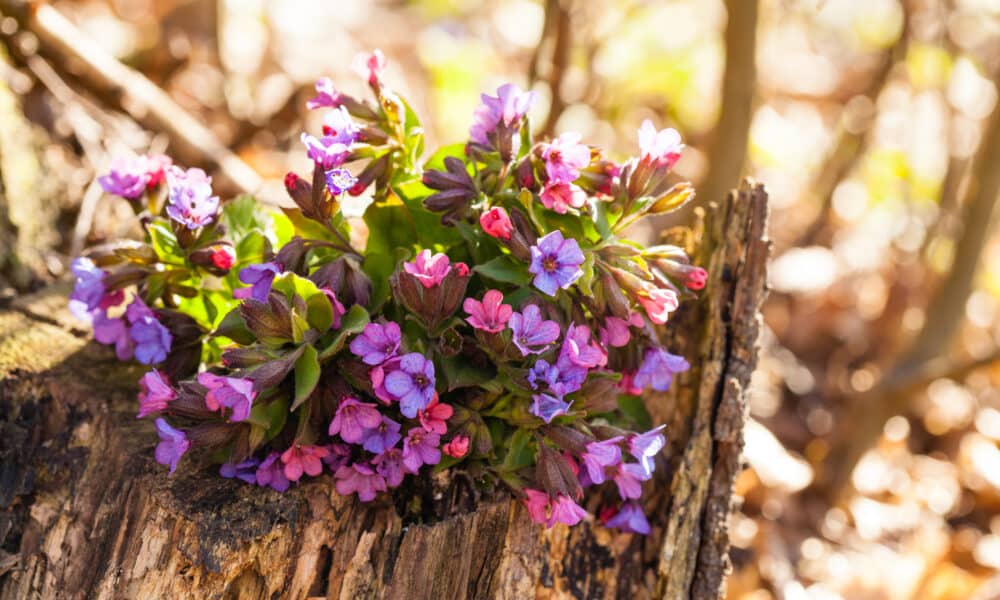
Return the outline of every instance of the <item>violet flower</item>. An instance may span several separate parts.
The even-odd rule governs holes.
[[[197,382],[207,388],[205,399],[206,406],[209,410],[218,411],[223,407],[231,409],[229,422],[243,422],[249,417],[253,401],[257,394],[252,380],[244,378],[222,376],[207,372],[202,372],[197,377]]]
[[[351,341],[349,348],[351,353],[361,358],[364,363],[372,366],[380,364],[396,355],[401,339],[401,331],[399,325],[393,322],[383,324],[375,323],[368,323],[362,332]]]
[[[633,383],[638,388],[650,387],[654,390],[662,392],[668,390],[672,382],[672,375],[686,371],[690,368],[689,363],[681,356],[674,355],[661,348],[651,347],[645,352],[643,361],[635,375]]]
[[[533,282],[536,288],[553,297],[559,288],[567,288],[584,274],[580,267],[585,258],[576,240],[572,238],[564,238],[561,231],[555,230],[539,239],[536,246],[531,247],[532,260],[528,270],[535,275]]]
[[[84,257],[78,257],[71,262],[71,270],[76,279],[73,290],[70,296],[69,306],[72,313],[82,320],[89,320],[91,312],[99,307],[104,299],[106,290],[103,280],[106,272],[97,267],[91,259]]]
[[[335,168],[325,172],[325,178],[328,190],[334,196],[339,195],[351,189],[357,183],[358,179],[351,174],[347,169],[339,168]]]
[[[622,456],[619,443],[623,438],[619,436],[607,440],[591,442],[587,444],[585,452],[580,455],[580,459],[592,484],[602,484],[606,479],[606,469],[615,467],[621,463]]]
[[[258,264],[250,264],[239,271],[239,279],[242,283],[252,286],[248,288],[238,288],[233,291],[233,297],[239,299],[252,298],[260,302],[267,303],[273,280],[276,275],[282,272],[282,266],[274,262],[266,262]]]
[[[143,418],[151,414],[165,411],[169,403],[176,398],[176,393],[160,373],[154,369],[146,373],[140,380],[141,389],[138,395],[140,408],[136,418]]]
[[[503,331],[513,312],[512,306],[502,303],[503,295],[499,290],[491,289],[485,293],[481,302],[472,298],[465,298],[463,308],[470,316],[465,320],[475,328],[491,333],[497,333]]]
[[[336,472],[334,476],[336,480],[335,487],[338,493],[345,496],[355,492],[361,501],[366,502],[374,500],[378,492],[387,491],[386,481],[383,476],[375,472],[371,467],[364,463],[354,463],[353,465],[341,467]]]
[[[545,359],[539,359],[528,373],[527,380],[533,389],[538,389],[542,383],[546,384],[549,390],[560,401],[566,395],[579,390],[586,379],[589,369],[572,364],[550,365]]]
[[[154,452],[155,458],[158,463],[169,467],[170,474],[173,474],[181,458],[190,447],[190,442],[184,432],[170,426],[164,418],[156,418],[155,425],[159,436],[161,440],[156,447]]]
[[[630,454],[638,460],[645,473],[651,474],[655,468],[654,458],[662,450],[665,445],[665,438],[661,432],[665,427],[665,425],[661,425],[642,434],[634,434],[628,437],[628,447]]]
[[[158,321],[153,311],[141,299],[137,298],[126,308],[126,317],[130,324],[129,335],[134,345],[134,358],[140,363],[149,365],[163,362],[167,357],[171,348],[173,337],[167,328]]]
[[[512,340],[524,357],[530,354],[538,354],[544,352],[550,344],[557,340],[560,334],[559,325],[554,321],[543,319],[539,307],[533,304],[529,304],[523,308],[521,312],[514,312],[509,319],[508,325],[513,333]]]
[[[316,96],[307,101],[306,105],[309,110],[313,110],[326,107],[332,108],[336,108],[340,106],[340,94],[335,88],[331,79],[327,77],[322,77],[317,80],[315,84]]]
[[[303,132],[300,139],[307,149],[307,156],[326,171],[330,170],[343,164],[350,151],[349,145],[342,143],[333,136],[323,136],[318,138]]]
[[[401,357],[398,369],[386,375],[384,383],[386,391],[399,401],[401,414],[409,418],[416,418],[418,411],[427,407],[435,395],[435,371],[433,362],[419,353],[410,353]]]
[[[220,476],[227,478],[236,478],[249,484],[255,484],[257,481],[256,474],[259,463],[255,458],[250,458],[239,463],[226,462],[221,465],[219,471]]]
[[[588,516],[586,510],[579,506],[573,499],[568,496],[563,494],[559,494],[551,506],[551,516],[548,523],[549,527],[558,522],[571,526],[576,525]]]
[[[125,319],[108,317],[106,311],[99,311],[94,314],[92,325],[95,340],[102,344],[115,346],[116,355],[119,360],[124,361],[131,359],[134,347]]]
[[[607,364],[607,353],[596,343],[592,341],[591,331],[587,326],[571,324],[567,329],[557,364],[564,368],[571,364],[588,369],[602,367]]]
[[[542,152],[542,157],[546,164],[546,172],[550,182],[556,182],[571,183],[580,176],[579,170],[587,167],[590,163],[591,154],[590,150],[586,145],[580,144],[581,134],[574,132],[569,132],[561,135],[545,146]]]
[[[374,428],[367,430],[363,443],[364,449],[375,454],[381,454],[387,450],[392,448],[399,442],[402,437],[400,433],[401,425],[397,422],[387,417],[383,416],[380,423]]]
[[[329,426],[328,431],[329,435],[339,435],[341,439],[348,443],[361,444],[365,438],[366,431],[378,427],[383,420],[375,404],[363,403],[354,398],[347,397],[341,401]]]
[[[324,122],[323,129],[324,137],[332,138],[334,142],[350,147],[357,139],[359,134],[359,129],[357,125],[353,120],[346,107],[340,106],[339,108],[328,112],[324,116]]]
[[[284,492],[289,488],[290,484],[284,473],[284,466],[280,459],[281,454],[275,451],[270,453],[261,463],[256,472],[256,481],[259,486],[268,486],[280,493]]]
[[[624,503],[615,515],[605,522],[605,526],[616,528],[622,531],[647,535],[651,533],[651,527],[642,509],[636,501],[630,501]]]
[[[291,481],[297,481],[305,474],[312,476],[318,476],[323,470],[322,459],[329,454],[329,450],[323,446],[302,445],[295,443],[281,455],[281,460],[284,465],[284,476]]]
[[[474,142],[485,145],[489,145],[488,136],[502,123],[509,127],[515,126],[527,112],[536,97],[535,92],[531,91],[525,92],[515,84],[507,83],[497,88],[497,97],[481,94],[482,103],[475,111],[473,117],[473,124],[470,128],[470,137]]]
[[[173,165],[168,171],[169,201],[166,210],[169,217],[193,230],[208,225],[216,218],[219,206],[219,196],[212,196],[211,178],[202,170],[194,167],[185,171]]]
[[[406,473],[403,461],[403,451],[399,448],[389,448],[374,458],[372,461],[376,468],[377,473],[383,477],[390,488],[398,487],[402,482]]]
[[[440,462],[441,454],[439,449],[440,441],[440,436],[421,427],[414,427],[409,430],[403,444],[403,463],[409,473],[417,473],[421,465],[435,465]]]
[[[148,162],[145,157],[119,157],[114,159],[108,173],[98,178],[99,183],[105,192],[130,200],[138,199],[145,191],[150,183],[151,178]]]
[[[622,499],[638,499],[641,495],[641,482],[648,480],[651,476],[651,470],[647,471],[644,466],[638,463],[619,463],[613,477],[615,483]]]
[[[566,402],[559,398],[546,394],[534,394],[532,403],[528,411],[548,424],[556,417],[567,412],[571,406],[572,402]]]

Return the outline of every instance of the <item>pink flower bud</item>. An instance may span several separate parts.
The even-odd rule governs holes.
[[[513,226],[509,216],[503,207],[493,207],[481,215],[480,219],[480,223],[484,232],[493,237],[504,240],[510,240],[513,230]]]

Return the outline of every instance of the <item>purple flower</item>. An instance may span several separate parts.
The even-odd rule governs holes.
[[[280,459],[281,454],[275,451],[270,453],[261,463],[256,472],[256,481],[259,486],[269,486],[274,490],[282,493],[288,489],[290,484],[284,473],[284,466]]]
[[[144,193],[151,178],[149,171],[149,166],[145,157],[119,157],[112,162],[110,171],[97,179],[99,183],[105,192],[131,200],[137,199]]]
[[[619,493],[622,499],[638,499],[641,495],[641,483],[651,477],[651,472],[647,472],[645,468],[640,464],[636,463],[620,463],[614,474],[614,480],[618,488]]]
[[[141,390],[138,395],[140,408],[136,418],[143,418],[153,413],[165,411],[169,402],[176,398],[176,394],[160,373],[154,369],[145,374],[140,381]]]
[[[485,145],[489,145],[488,135],[493,132],[501,122],[512,128],[525,114],[534,101],[536,96],[534,92],[525,92],[515,84],[507,83],[497,88],[497,96],[481,95],[482,104],[474,111],[473,124],[470,129],[470,138],[475,142]]]
[[[618,512],[612,517],[605,522],[606,526],[616,528],[623,531],[648,535],[651,531],[650,525],[642,509],[637,502],[631,501],[624,503]]]
[[[607,440],[591,442],[587,444],[585,452],[580,455],[580,459],[592,484],[602,484],[606,479],[605,472],[607,468],[616,467],[621,461],[621,451],[619,443],[623,438],[619,436]]]
[[[322,459],[331,453],[325,446],[302,445],[296,442],[281,455],[281,460],[284,465],[284,476],[291,481],[297,481],[305,474],[312,476],[317,476],[322,472],[323,466]]]
[[[566,402],[560,399],[547,394],[533,394],[533,402],[528,411],[541,419],[546,423],[550,423],[556,416],[567,413],[571,405],[571,402]]]
[[[339,468],[334,475],[336,480],[335,486],[338,493],[345,496],[356,492],[359,499],[365,502],[374,500],[378,492],[387,491],[386,482],[382,475],[378,474],[369,465],[362,463],[356,463],[352,465]]]
[[[169,354],[173,338],[169,330],[156,319],[155,313],[137,297],[126,309],[126,316],[130,324],[129,334],[134,345],[134,357],[140,363],[149,365],[163,362]]]
[[[302,133],[301,138],[302,143],[306,146],[308,157],[325,170],[330,170],[343,164],[349,153],[350,149],[348,145],[341,142],[334,136],[324,136],[320,138],[315,137],[306,133]]]
[[[375,454],[380,454],[392,448],[399,442],[402,437],[400,433],[401,425],[387,417],[383,416],[381,422],[374,428],[367,430],[363,445],[364,449]]]
[[[154,455],[157,462],[163,465],[169,465],[170,469],[170,474],[173,474],[181,458],[190,446],[190,442],[183,431],[173,428],[162,418],[157,418],[155,424],[158,434],[161,440],[155,449]]]
[[[71,264],[71,270],[76,278],[73,291],[70,296],[70,309],[79,319],[88,320],[90,312],[98,308],[105,296],[105,286],[103,282],[105,272],[96,266],[91,259],[84,257],[77,257]]]
[[[557,340],[560,334],[559,325],[554,321],[543,319],[539,307],[533,304],[529,304],[520,312],[514,312],[509,319],[508,325],[513,333],[512,340],[524,356],[531,354],[538,354],[544,352],[547,346]]]
[[[568,132],[561,135],[543,148],[542,157],[546,164],[546,171],[550,182],[556,182],[571,183],[579,177],[579,169],[585,168],[590,164],[591,152],[587,146],[579,143],[582,136],[575,132]]]
[[[665,438],[661,432],[665,427],[663,424],[649,431],[641,434],[635,434],[628,437],[628,447],[630,454],[638,460],[645,473],[651,474],[655,468],[654,457],[662,450],[665,445]]]
[[[94,314],[93,323],[94,338],[100,343],[108,345],[115,345],[117,359],[124,361],[132,358],[133,350],[133,343],[130,337],[127,325],[124,319],[108,317],[106,311],[99,311]]]
[[[584,256],[576,240],[572,238],[565,239],[561,231],[556,230],[539,239],[536,246],[531,247],[532,260],[528,271],[536,275],[533,282],[536,288],[553,297],[559,288],[565,289],[583,275],[580,265],[584,262]]]
[[[258,264],[252,264],[240,270],[239,275],[240,281],[252,287],[248,288],[238,288],[233,291],[233,298],[243,299],[250,297],[260,302],[267,302],[274,277],[283,271],[281,265],[274,262],[267,262]]]
[[[351,174],[347,169],[339,168],[335,168],[330,170],[326,171],[325,176],[327,187],[331,194],[338,195],[343,193],[349,190],[357,183],[358,179]]]
[[[343,399],[337,409],[335,415],[328,428],[329,435],[339,434],[346,443],[360,444],[364,440],[366,431],[379,427],[382,422],[382,418],[377,408],[374,404],[360,402],[356,399],[348,397]]]
[[[570,325],[567,329],[559,356],[558,363],[561,368],[566,368],[572,364],[587,369],[601,367],[607,364],[607,354],[597,343],[592,341],[590,329],[586,326]]]
[[[639,146],[642,160],[650,162],[659,167],[671,168],[679,159],[684,146],[681,142],[680,134],[675,130],[671,128],[658,131],[649,119],[645,119],[638,131]]]
[[[257,480],[256,474],[259,462],[255,458],[250,458],[239,463],[232,463],[230,462],[224,463],[220,466],[219,475],[225,478],[237,478],[249,484],[255,484]]]
[[[671,354],[662,348],[654,347],[646,350],[643,361],[634,377],[633,383],[638,389],[649,387],[657,391],[667,391],[672,383],[672,375],[678,373],[686,371],[691,367],[683,357]]]
[[[509,304],[502,304],[503,295],[499,290],[491,289],[485,293],[482,302],[471,298],[465,298],[463,308],[470,316],[465,320],[475,328],[492,333],[497,333],[503,331],[512,314],[513,310]]]
[[[385,376],[384,386],[387,392],[400,402],[400,412],[408,418],[416,418],[418,411],[423,409],[433,400],[435,393],[435,371],[433,362],[419,353],[410,353],[401,357],[399,368]]]
[[[630,322],[614,316],[609,316],[605,318],[603,325],[599,329],[599,334],[601,342],[605,347],[623,347],[627,345],[631,337],[629,326]]]
[[[580,389],[588,374],[588,369],[571,364],[563,365],[550,365],[545,359],[539,359],[529,372],[527,378],[533,389],[538,389],[541,383],[545,383],[550,391],[560,400],[567,394],[574,392]]]
[[[383,325],[376,323],[368,323],[361,334],[355,337],[350,344],[349,348],[352,353],[362,359],[364,363],[374,366],[382,363],[395,355],[399,347],[401,339],[401,333],[399,325],[393,322],[389,322]]]
[[[306,102],[307,109],[313,110],[325,107],[336,108],[340,106],[340,94],[335,88],[331,79],[327,77],[322,77],[316,81],[315,86],[317,95]]]
[[[434,465],[440,462],[441,454],[439,449],[440,441],[440,436],[421,427],[414,427],[409,430],[403,444],[403,463],[409,473],[417,473],[421,465]]]
[[[551,504],[551,514],[548,525],[550,527],[555,523],[563,523],[569,526],[575,525],[587,517],[588,513],[571,498],[563,494],[559,494],[555,501]]]
[[[402,482],[405,474],[405,470],[403,460],[403,451],[399,448],[390,448],[385,451],[374,458],[372,461],[376,468],[377,473],[384,478],[389,487],[393,488],[399,486]]]
[[[219,206],[219,196],[212,196],[211,179],[202,169],[192,168],[185,171],[173,165],[168,171],[169,203],[166,209],[168,216],[190,229],[195,229],[210,224],[216,217]]]
[[[324,121],[323,130],[324,136],[332,138],[337,143],[343,144],[348,147],[356,141],[359,134],[359,128],[345,107],[341,105],[338,109],[330,111],[324,115]]]
[[[240,422],[246,420],[249,416],[253,401],[256,396],[253,381],[243,378],[219,376],[208,372],[198,374],[197,381],[208,389],[205,398],[205,403],[208,409],[214,411],[219,411],[221,407],[231,408],[230,422]]]

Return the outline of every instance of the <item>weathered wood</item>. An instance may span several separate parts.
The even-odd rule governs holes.
[[[403,523],[389,499],[366,505],[333,494],[328,476],[300,486],[283,495],[183,467],[171,478],[152,459],[155,436],[148,422],[134,420],[136,383],[142,369],[117,363],[110,352],[69,331],[53,301],[59,294],[21,299],[0,320],[0,600],[30,598],[576,598],[717,598],[727,567],[727,528],[733,479],[740,466],[746,388],[755,362],[759,304],[764,294],[766,195],[761,187],[747,184],[708,215],[700,262],[709,265],[710,286],[701,299],[680,310],[665,335],[669,349],[693,357],[691,372],[678,377],[672,392],[649,400],[654,418],[670,424],[666,463],[646,503],[655,531],[648,537],[613,532],[593,523],[543,530],[530,522],[521,504],[503,499],[486,500],[469,513],[449,514],[427,525]]]

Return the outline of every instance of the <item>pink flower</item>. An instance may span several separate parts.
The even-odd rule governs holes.
[[[545,146],[541,156],[546,162],[546,171],[550,182],[570,183],[580,176],[579,170],[589,165],[591,156],[590,149],[586,146],[578,143],[582,136],[578,133],[572,132],[563,134]]]
[[[304,446],[296,443],[281,454],[281,460],[284,465],[283,471],[286,478],[291,481],[298,481],[304,473],[313,476],[317,476],[322,472],[323,466],[322,459],[331,452],[324,446]]]
[[[209,410],[218,411],[223,407],[231,408],[230,422],[238,422],[246,420],[249,416],[253,401],[257,394],[252,380],[244,378],[219,376],[208,372],[202,372],[197,377],[197,382],[207,388],[205,399],[206,406]]]
[[[651,321],[656,324],[663,324],[668,320],[669,313],[677,309],[678,305],[678,301],[676,293],[672,290],[660,288],[654,288],[650,290],[646,290],[638,296],[638,301],[643,307]]]
[[[544,492],[537,490],[526,488],[524,491],[526,495],[524,502],[526,507],[533,522],[540,524],[545,524],[548,522],[550,502],[549,496]]]
[[[570,207],[575,208],[580,208],[586,203],[586,193],[580,188],[574,184],[560,181],[549,181],[545,186],[540,195],[540,200],[545,207],[554,211],[560,214],[565,214]]]
[[[466,455],[469,450],[470,444],[470,437],[461,434],[456,436],[442,447],[442,451],[449,456],[456,458],[460,458]]]
[[[672,168],[679,159],[684,146],[681,142],[680,134],[674,129],[670,128],[657,131],[651,121],[647,119],[642,124],[638,131],[639,145],[642,160],[650,162],[659,167]]]
[[[530,516],[533,522],[551,527],[557,522],[572,526],[578,523],[586,517],[588,513],[568,496],[561,494],[554,500],[544,492],[528,488],[524,490],[526,497],[524,501]]]
[[[707,272],[702,267],[693,267],[688,273],[685,282],[685,286],[692,290],[700,290],[705,287],[707,280]]]
[[[328,435],[338,434],[345,442],[356,444],[362,443],[366,435],[366,431],[378,427],[382,421],[381,415],[374,404],[360,402],[353,398],[343,398],[328,429]]]
[[[558,522],[571,526],[575,525],[588,516],[587,512],[568,496],[560,494],[552,506],[551,511],[551,516],[549,522],[549,527]]]
[[[359,499],[366,502],[374,499],[378,492],[387,491],[386,481],[384,477],[376,472],[369,465],[362,463],[357,463],[339,468],[334,475],[336,482],[335,486],[338,493],[345,496],[356,492]]]
[[[451,269],[451,264],[448,256],[442,253],[432,254],[430,250],[424,249],[410,262],[404,262],[403,267],[406,272],[416,277],[425,288],[431,288],[439,285]],[[455,263],[457,267],[464,263]]]
[[[145,374],[140,381],[141,390],[138,396],[140,408],[137,418],[142,418],[153,413],[165,411],[169,403],[176,398],[176,394],[167,381],[159,372],[154,369]]]
[[[463,308],[470,316],[465,320],[475,328],[492,333],[502,332],[513,312],[512,305],[502,304],[503,296],[499,290],[491,289],[485,293],[482,303],[472,298],[466,298],[463,304]]]
[[[312,110],[327,107],[335,108],[340,106],[340,94],[335,88],[331,79],[327,77],[322,77],[316,81],[315,87],[317,94],[314,98],[308,100],[306,105],[308,109]]]
[[[618,382],[616,387],[624,393],[637,396],[642,394],[644,388],[638,387],[634,384],[635,371],[627,371],[622,373],[621,379]]]
[[[616,470],[613,478],[618,488],[619,494],[623,500],[636,499],[641,496],[641,483],[651,478],[651,470],[646,470],[640,463],[619,463]]]
[[[380,82],[384,75],[386,67],[386,60],[384,55],[380,49],[375,49],[372,53],[368,54],[363,53],[357,54],[352,62],[351,68],[360,76],[366,79],[369,84],[374,86]]]
[[[446,434],[447,428],[446,421],[452,416],[453,412],[452,406],[447,404],[439,403],[437,394],[435,393],[434,397],[428,405],[422,410],[418,411],[418,417],[421,424],[426,430],[442,435]]]
[[[480,224],[485,233],[496,238],[506,240],[510,239],[512,234],[513,228],[512,223],[506,210],[501,207],[493,207],[481,215],[480,220]]]
[[[601,342],[605,347],[623,347],[627,345],[631,336],[629,328],[629,322],[614,316],[608,316],[599,330]]]

